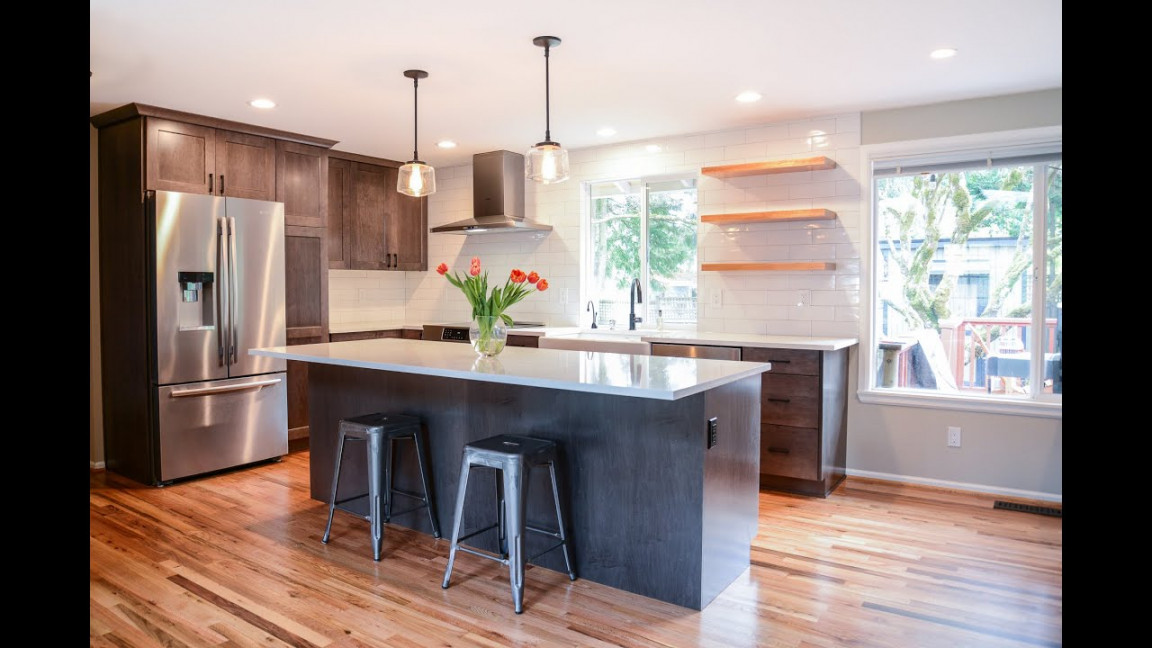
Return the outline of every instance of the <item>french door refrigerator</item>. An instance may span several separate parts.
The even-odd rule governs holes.
[[[284,209],[283,203],[177,192],[149,191],[144,194],[143,229],[135,250],[129,239],[120,254],[141,256],[147,280],[116,287],[117,273],[101,277],[103,383],[105,411],[105,455],[108,469],[150,485],[166,485],[172,481],[280,457],[288,452],[286,360],[248,355],[249,348],[285,345]],[[134,312],[145,318],[142,327],[126,321]],[[101,242],[102,255],[116,244]],[[131,329],[141,328],[144,336],[132,335]],[[122,323],[127,330],[106,330]],[[146,387],[138,376],[148,375]]]

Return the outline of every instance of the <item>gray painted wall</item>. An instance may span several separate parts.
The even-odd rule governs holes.
[[[868,112],[861,113],[861,145],[866,146],[875,144],[1036,128],[1062,125],[1062,88],[1048,90]]]
[[[1055,501],[1062,500],[1062,419],[901,406],[864,404],[854,397],[849,401],[847,466],[849,474],[978,490]],[[1037,92],[861,113],[861,145],[887,144],[920,140],[1062,126],[1062,88]],[[946,447],[947,426],[962,427],[962,448]],[[859,372],[853,372],[851,393],[855,394]]]

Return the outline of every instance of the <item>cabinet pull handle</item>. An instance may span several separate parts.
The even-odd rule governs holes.
[[[768,362],[775,364],[786,364],[790,363],[790,360],[769,359],[765,361]]]
[[[219,181],[220,189],[220,195],[224,195],[225,191],[224,186],[225,188],[225,178],[223,174],[221,174],[220,177]]]
[[[393,258],[392,263],[392,267],[398,267],[398,254],[393,252],[392,256]]]
[[[768,451],[769,453],[790,454],[790,449],[786,448],[769,446]]]
[[[211,174],[208,174],[208,185],[209,193],[210,195],[214,193],[213,182],[213,174],[209,173]]]
[[[774,398],[768,397],[764,399],[770,402],[789,403],[791,399],[783,398]]]

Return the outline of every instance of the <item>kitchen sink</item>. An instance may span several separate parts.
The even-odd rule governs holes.
[[[639,331],[624,331],[606,332],[591,331],[575,333],[541,336],[537,344],[541,348],[563,349],[583,351],[615,353],[639,355],[650,355],[650,346],[648,342],[641,340]]]

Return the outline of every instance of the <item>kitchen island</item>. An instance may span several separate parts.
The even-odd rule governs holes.
[[[757,531],[761,374],[772,366],[764,363],[509,347],[496,358],[479,358],[470,346],[399,339],[368,340],[257,349],[250,353],[309,363],[310,491],[314,500],[329,501],[339,419],[383,410],[420,416],[426,425],[436,511],[442,529],[451,529],[463,444],[498,434],[530,435],[557,441],[561,446],[560,495],[567,504],[570,535],[577,577],[693,609],[702,609],[749,567],[751,541]],[[554,520],[547,471],[535,471],[529,485],[528,520],[539,527]],[[494,489],[471,487],[464,522],[465,531],[490,524],[495,513]],[[419,491],[419,479],[410,443],[397,445],[396,488]],[[362,464],[345,455],[341,497],[366,480]],[[391,522],[431,534],[428,518],[421,510],[393,517]],[[532,564],[566,572],[558,552],[550,552]],[[531,557],[548,546],[546,539],[530,534],[524,552]],[[470,540],[484,549],[495,550],[494,530]]]

